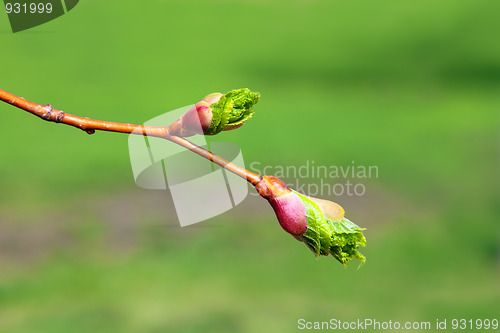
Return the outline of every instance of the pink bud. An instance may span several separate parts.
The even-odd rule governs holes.
[[[304,204],[297,194],[293,192],[284,195],[270,200],[269,201],[274,210],[280,224],[284,230],[294,236],[299,236],[304,234],[307,230],[307,224],[306,209]]]
[[[284,182],[277,178],[272,176],[264,176],[262,180],[255,186],[260,195],[268,200],[274,211],[282,228],[287,232],[294,236],[299,236],[304,234],[307,229],[307,224],[306,209],[304,204],[298,195],[291,190]]]
[[[210,128],[212,121],[212,110],[209,106],[218,101],[224,94],[214,93],[207,96],[197,103],[182,116],[169,126],[169,133],[176,136],[187,137],[198,134],[203,134]]]

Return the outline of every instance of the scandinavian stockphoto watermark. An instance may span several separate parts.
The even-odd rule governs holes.
[[[4,0],[4,8],[9,20],[11,28],[14,33],[34,27],[48,22],[56,18],[65,14],[74,8],[79,2],[79,0]]]
[[[366,180],[379,177],[379,170],[377,165],[360,165],[353,161],[349,164],[345,165],[325,165],[317,163],[313,160],[308,160],[300,165],[265,165],[259,162],[252,162],[250,165],[250,170],[259,174],[275,176],[279,178],[288,180],[287,185],[297,191],[314,197],[319,196],[362,196],[367,192],[366,184]]]
[[[148,137],[144,126],[161,127],[174,122],[194,106],[186,106],[151,119],[135,130],[129,137],[129,152],[132,169],[137,186],[147,189],[170,191],[180,225],[184,226],[200,222],[224,213],[242,202],[248,196],[248,187],[245,179],[241,178],[215,163],[207,163],[191,152],[167,140],[154,137]],[[293,180],[288,186],[301,193],[312,196],[363,196],[366,192],[365,180],[379,177],[378,167],[374,165],[358,165],[353,161],[348,165],[321,165],[312,161],[305,161],[304,165],[264,165],[259,162],[252,162],[248,168],[256,174],[273,176],[286,180]],[[193,143],[210,151],[215,154],[224,156],[228,161],[245,168],[242,153],[237,145],[227,142],[208,141],[212,136],[195,135],[189,137]],[[198,129],[193,129],[193,133],[202,133],[201,122]],[[252,190],[252,195],[257,195]]]

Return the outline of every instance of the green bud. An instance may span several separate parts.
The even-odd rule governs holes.
[[[252,92],[247,88],[242,88],[244,89],[233,90],[225,94],[216,102],[210,105],[213,116],[210,128],[204,133],[207,135],[214,135],[219,133],[224,130],[228,130],[236,128],[240,126],[254,114],[253,110],[254,106],[258,101],[261,94]]]
[[[326,256],[330,254],[345,266],[352,258],[359,259],[363,264],[366,258],[358,250],[359,246],[366,246],[366,240],[363,234],[364,230],[344,217],[345,211],[341,206],[332,201],[306,196],[290,189],[284,182],[274,176],[263,176],[261,181],[256,184],[256,189],[261,196],[268,200],[275,212],[281,227],[295,238],[304,243],[317,257],[321,255]]]

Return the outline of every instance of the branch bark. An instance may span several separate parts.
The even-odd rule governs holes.
[[[135,124],[112,122],[99,120],[73,115],[54,108],[50,104],[42,105],[30,101],[0,89],[0,100],[30,113],[44,120],[69,125],[80,129],[92,135],[96,130],[121,133],[134,134],[163,138],[179,145],[215,163],[233,173],[246,180],[255,186],[262,180],[261,176],[236,165],[217,155],[189,141],[182,137],[171,135],[168,130],[168,126],[160,127],[139,125]]]

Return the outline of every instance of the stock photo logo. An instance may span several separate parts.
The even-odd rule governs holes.
[[[79,2],[79,0],[9,0],[4,0],[5,8],[11,27],[13,33],[29,29],[48,22],[67,13],[75,7]]]
[[[198,156],[172,143],[167,140],[145,136],[140,130],[130,135],[128,141],[130,159],[135,182],[141,188],[153,190],[169,190],[171,194],[180,225],[185,226],[200,222],[221,214],[231,209],[240,203],[247,197],[248,191],[247,181],[213,163],[207,163]],[[194,143],[209,150],[215,154],[225,156],[229,161],[244,167],[242,154],[238,145],[228,142],[207,142],[206,136],[198,135],[189,139]],[[144,123],[145,126],[163,126],[171,123],[191,109],[192,105],[162,114]]]

